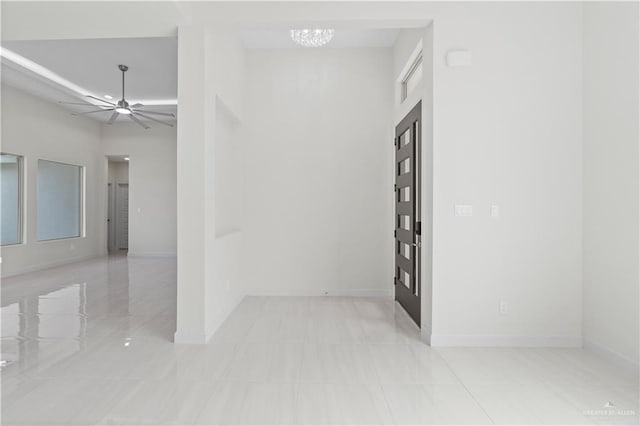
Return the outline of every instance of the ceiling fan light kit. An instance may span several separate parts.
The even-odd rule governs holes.
[[[173,124],[157,119],[146,114],[163,116],[175,118],[175,114],[171,113],[156,111],[143,110],[144,105],[139,103],[131,105],[125,100],[125,73],[129,70],[128,66],[120,64],[118,68],[122,73],[122,98],[116,104],[87,94],[87,97],[98,101],[108,105],[108,107],[100,107],[101,109],[79,113],[74,113],[71,115],[83,115],[103,112],[114,111],[106,124],[112,124],[121,114],[126,116],[137,124],[146,129],[151,128],[137,117],[141,117],[174,128]],[[59,102],[66,104],[82,105],[95,107],[96,105],[89,103]]]

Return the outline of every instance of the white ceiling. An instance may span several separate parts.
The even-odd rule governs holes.
[[[391,47],[395,41],[400,30],[398,29],[335,29],[334,38],[322,48],[352,48],[375,47]],[[305,48],[296,44],[291,38],[288,29],[257,29],[253,30],[245,30],[241,34],[245,47],[262,49],[269,48]]]
[[[111,95],[115,101],[121,98],[121,72],[117,69],[118,64],[124,64],[130,67],[126,75],[126,99],[130,102],[152,103],[156,101],[176,100],[177,96],[177,39],[173,36],[152,38],[101,39],[25,41],[4,41],[2,46],[44,67],[88,92],[100,97]],[[2,63],[2,82],[51,101],[78,101],[79,95],[4,59]],[[175,106],[153,106],[146,109],[175,112]],[[106,121],[109,117],[108,113],[89,114],[93,118]],[[66,106],[75,111],[88,110],[83,107]]]
[[[149,38],[121,38],[7,41],[2,42],[3,47],[42,66],[86,91],[99,97],[110,94],[116,102],[121,96],[121,74],[116,65],[123,64],[130,66],[126,76],[126,99],[130,102],[141,102],[149,105],[156,101],[177,100],[177,37],[154,37]],[[2,82],[52,102],[77,102],[83,96],[2,58]],[[391,47],[399,34],[399,29],[338,29],[327,48]],[[275,29],[248,29],[240,32],[246,48],[302,48],[291,40],[288,28]],[[176,106],[161,106],[153,105],[146,109],[176,113]],[[99,121],[107,121],[110,116],[107,112],[87,115]],[[81,112],[96,109],[91,107],[63,105],[72,111]]]

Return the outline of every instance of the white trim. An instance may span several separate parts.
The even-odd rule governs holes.
[[[82,262],[99,258],[103,257],[107,254],[99,254],[97,255],[93,255],[70,258],[39,265],[32,266],[25,268],[12,272],[6,274],[2,273],[1,278],[7,278],[29,273],[45,270],[67,265],[69,264]],[[50,240],[53,241],[60,241],[58,240]]]
[[[432,345],[432,328],[431,324],[422,324],[420,330],[420,334],[421,340],[425,343],[430,346]]]
[[[215,317],[207,326],[205,331],[206,335],[206,344],[225,321],[233,312],[246,296],[243,294],[236,298],[236,299],[233,303],[228,306],[230,307]]]
[[[362,290],[328,290],[324,291],[320,290],[298,291],[275,291],[271,292],[267,291],[248,291],[246,296],[266,296],[289,297],[376,297],[389,298],[393,296],[393,290],[384,290],[364,289]]]
[[[582,347],[582,336],[530,336],[496,335],[436,335],[432,334],[430,337],[430,344],[434,347]]]
[[[175,331],[177,332],[174,335],[174,344],[206,344],[208,340],[204,333],[195,333],[193,334]]]
[[[175,252],[158,253],[150,252],[128,252],[126,257],[137,258],[168,258],[177,257],[177,253]]]
[[[204,333],[188,333],[176,331],[174,335],[174,343],[179,344],[207,344],[211,338],[224,322],[231,314],[245,297],[245,295],[241,295],[229,306],[231,307],[215,317],[207,326]]]
[[[416,61],[419,56],[422,56],[423,44],[423,38],[421,37],[418,42],[416,46],[408,58],[404,66],[396,78],[396,83],[402,83],[402,81]]]
[[[587,339],[584,339],[584,348],[597,354],[607,359],[623,368],[636,373],[640,373],[640,364],[612,350]]]
[[[422,74],[423,59],[422,52],[421,50],[419,54],[405,76],[402,79],[400,86],[400,95],[401,103],[405,101],[409,97],[410,93],[408,86],[409,82],[414,76],[419,69]],[[419,83],[421,83],[422,76],[421,75]]]

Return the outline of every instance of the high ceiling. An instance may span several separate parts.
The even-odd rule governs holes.
[[[101,96],[106,94],[119,98],[121,94],[121,74],[117,67],[118,63],[130,66],[126,76],[127,99],[175,99],[177,95],[177,38],[167,37],[161,38],[92,39],[29,41],[9,41],[1,43],[4,47],[45,67],[64,78]]]
[[[150,105],[148,109],[175,112],[175,106],[158,106],[157,104],[175,103],[177,96],[177,39],[173,37],[158,37],[154,38],[98,39],[8,41],[2,42],[3,47],[38,64],[82,89],[75,92],[67,89],[25,68],[3,58],[2,63],[2,82],[50,101],[77,101],[84,94],[91,94],[107,100],[110,95],[115,102],[122,97],[121,74],[117,67],[119,63],[129,66],[129,70],[126,74],[126,98],[130,103],[139,102]],[[99,120],[108,120],[109,114],[97,113],[90,116]],[[66,106],[75,111],[86,111],[92,108]]]
[[[45,68],[77,86],[77,90],[70,90],[4,58],[2,60],[2,82],[52,102],[76,102],[87,93],[107,100],[116,101],[121,98],[121,74],[117,67],[121,63],[129,67],[126,77],[126,98],[130,103],[141,102],[154,110],[176,112],[177,86],[177,37],[149,37],[145,38],[118,38],[4,41],[1,46]],[[327,48],[392,47],[399,30],[395,29],[338,29]],[[246,48],[299,48],[291,39],[286,28],[272,29],[247,29],[240,32]],[[107,121],[110,116],[107,112],[88,115],[100,121]],[[64,105],[74,112],[89,111],[91,107]]]

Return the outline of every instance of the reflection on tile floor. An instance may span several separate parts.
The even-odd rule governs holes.
[[[552,349],[430,348],[420,343],[418,329],[392,300],[368,298],[246,297],[207,345],[173,345],[172,340],[175,329],[176,260],[105,258],[6,279],[2,283],[2,424],[52,424],[392,424],[638,424],[638,377],[586,351],[578,349]]]

